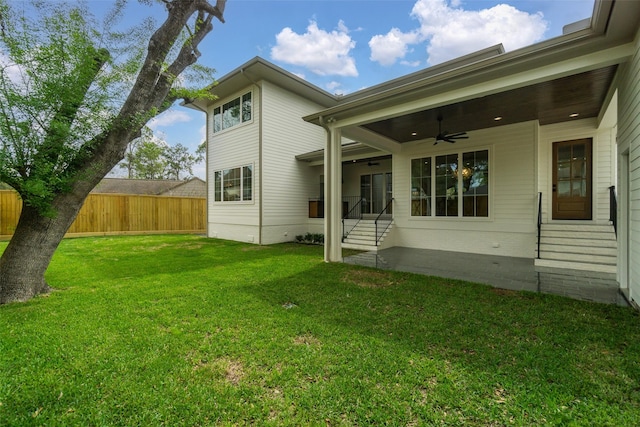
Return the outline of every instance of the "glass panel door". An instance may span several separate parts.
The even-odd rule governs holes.
[[[361,205],[363,214],[380,214],[392,197],[392,175],[391,171],[386,173],[378,173],[366,175],[361,175],[361,197],[363,200]]]
[[[559,142],[553,144],[553,175],[552,198],[553,207],[552,211],[553,219],[591,219],[592,211],[591,184],[591,139]]]
[[[375,214],[379,214],[384,209],[385,189],[384,181],[385,175],[381,173],[377,173],[372,175],[372,192],[371,197],[372,201],[370,213]]]

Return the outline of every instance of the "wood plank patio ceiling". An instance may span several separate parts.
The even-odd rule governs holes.
[[[578,119],[597,117],[599,113],[615,74],[618,65],[603,68],[561,78],[433,109],[426,110],[366,124],[362,126],[401,143],[433,137],[438,133],[438,123],[437,118],[440,113],[443,117],[442,130],[451,133],[481,129],[539,119],[541,126]],[[574,118],[569,116],[575,113],[580,115]],[[493,120],[497,117],[502,117],[500,121]]]

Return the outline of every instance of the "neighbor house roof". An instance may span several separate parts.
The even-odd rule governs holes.
[[[116,178],[105,178],[91,191],[94,193],[106,193],[148,195],[174,195],[198,197],[206,197],[206,183],[199,178],[194,178],[187,180],[152,180],[138,179]],[[185,187],[189,187],[187,193],[179,190]]]

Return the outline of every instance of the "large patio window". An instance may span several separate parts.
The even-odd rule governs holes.
[[[252,166],[249,165],[241,167],[221,170],[214,172],[214,202],[243,201],[251,201],[253,188],[252,183]]]
[[[214,108],[213,121],[213,132],[215,133],[232,127],[245,122],[251,121],[252,117],[252,96],[250,91],[241,96],[223,104],[223,105]]]
[[[464,217],[489,217],[489,154],[487,149],[469,152],[462,152],[423,158],[411,159],[411,216]]]

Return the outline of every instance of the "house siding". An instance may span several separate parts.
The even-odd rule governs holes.
[[[628,175],[623,176],[624,182],[619,182],[618,187],[624,190],[624,194],[619,194],[619,198],[626,198],[622,205],[623,211],[619,213],[621,231],[619,249],[619,276],[621,288],[627,291],[628,297],[638,305],[640,301],[640,237],[640,32],[637,33],[635,44],[635,52],[630,61],[621,67],[619,88],[618,151],[621,156],[619,162],[627,164],[622,166]]]
[[[268,82],[262,81],[263,114],[263,189],[263,215],[262,244],[268,244],[294,240],[296,235],[304,234],[309,231],[308,212],[308,203],[309,195],[318,193],[319,177],[307,163],[296,160],[295,155],[324,148],[326,137],[324,129],[304,121],[301,117],[319,110],[323,107]]]
[[[455,145],[441,144],[435,147],[428,143],[413,144],[404,149],[402,154],[393,157],[394,184],[395,242],[408,247],[523,257],[532,258],[534,253],[535,219],[536,158],[537,122],[528,122],[521,124],[505,126],[470,132],[470,140],[460,141]],[[489,179],[490,183],[490,218],[460,218],[446,219],[439,217],[410,217],[410,162],[412,158],[478,150],[489,149],[490,153]]]
[[[207,236],[239,241],[258,242],[260,234],[259,227],[260,183],[258,179],[260,174],[259,151],[260,91],[254,86],[247,86],[245,89],[228,98],[217,100],[220,101],[208,108],[208,122],[208,179],[213,182],[215,171],[249,165],[253,165],[253,200],[249,202],[214,202],[214,190],[213,185],[208,185],[208,195]],[[217,133],[213,134],[213,109],[218,106],[249,91],[252,90],[252,121],[244,123]]]

